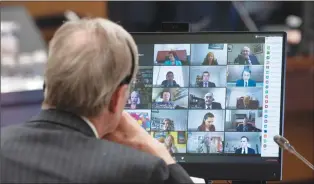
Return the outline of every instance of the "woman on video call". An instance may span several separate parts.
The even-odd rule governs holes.
[[[203,65],[218,65],[218,64],[217,60],[212,52],[208,52],[208,53],[205,58],[202,64]]]
[[[171,154],[175,153],[179,152],[178,151],[175,145],[175,141],[173,136],[169,134],[165,139],[165,145],[167,149]]]
[[[213,124],[214,122],[214,118],[215,118],[213,114],[209,112],[205,114],[203,120],[202,124],[198,127],[197,131],[208,131],[212,132],[215,131],[215,125]]]
[[[178,57],[175,51],[170,51],[168,54],[168,61],[167,59],[164,63],[165,66],[182,66],[182,63],[179,59],[178,61]]]

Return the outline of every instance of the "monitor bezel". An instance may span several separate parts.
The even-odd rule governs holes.
[[[280,148],[278,158],[279,162],[272,162],[260,164],[234,163],[188,163],[180,162],[179,164],[188,172],[190,176],[204,178],[207,180],[235,180],[258,181],[277,181],[282,179],[282,162],[283,154]],[[163,35],[170,35],[174,38],[179,35],[180,36],[188,35],[205,36],[203,41],[206,42],[206,38],[210,43],[210,35],[215,34],[227,35],[228,34],[242,35],[244,34],[271,35],[278,35],[283,37],[282,67],[281,94],[280,115],[280,135],[283,135],[284,121],[285,90],[286,70],[286,42],[287,36],[285,32],[192,32],[156,32],[152,33],[144,32],[139,33],[138,32],[134,33],[131,33],[136,44],[145,44],[150,44],[146,41],[142,40],[148,37],[147,36],[151,37],[152,42],[151,44],[156,44],[154,40],[161,44]],[[177,43],[182,44],[182,40],[178,40]],[[199,40],[195,40],[195,43],[199,43]]]

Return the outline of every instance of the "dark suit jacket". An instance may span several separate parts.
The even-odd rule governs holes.
[[[251,148],[248,148],[248,154],[255,154],[255,150]],[[242,148],[240,148],[236,150],[235,153],[238,154],[242,154]]]
[[[169,85],[169,86],[168,85],[168,81],[166,80],[164,80],[161,84],[163,87],[179,87],[181,86],[177,84],[176,81],[173,81],[172,86]]]
[[[247,59],[246,59],[241,55],[237,55],[239,56],[235,59],[234,63],[237,64],[244,65],[249,64]],[[259,62],[256,56],[254,55],[249,55],[249,59],[250,59],[252,65],[259,65]]]
[[[240,79],[236,81],[236,86],[239,87],[244,87],[244,80],[242,79]],[[249,79],[248,82],[248,87],[256,87],[256,82],[253,80]]]
[[[168,165],[161,159],[146,153],[113,142],[97,139],[88,124],[79,117],[70,113],[56,110],[44,110],[30,121],[22,125],[5,127],[1,131],[1,183],[106,183],[121,183],[125,182],[140,183],[192,183],[190,177],[180,165],[176,164]]]
[[[216,87],[215,83],[211,82],[208,82],[208,87]],[[203,87],[203,82],[198,82],[197,85],[199,87]]]
[[[212,109],[222,109],[222,107],[220,103],[216,102],[212,102]],[[205,106],[205,102],[202,106],[203,109],[205,109],[206,105]]]

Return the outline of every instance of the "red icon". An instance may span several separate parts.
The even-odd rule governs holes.
[[[265,100],[265,103],[268,103],[268,100]]]
[[[265,98],[268,98],[268,95],[265,95]]]
[[[265,105],[265,108],[268,108],[268,105]]]

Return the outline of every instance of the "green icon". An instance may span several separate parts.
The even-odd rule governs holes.
[[[267,51],[268,56],[270,53],[270,51]]]
[[[267,50],[270,50],[270,46],[267,46]]]

